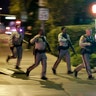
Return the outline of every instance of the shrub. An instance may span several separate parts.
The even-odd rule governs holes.
[[[85,34],[85,32],[84,32],[86,28],[90,28],[88,27],[92,28],[93,25],[78,25],[74,26],[66,26],[67,28],[67,32],[70,36],[72,43],[77,54],[78,55],[73,54],[70,48],[71,58],[71,62],[73,66],[77,66],[78,64],[82,63],[82,61],[80,53],[80,48],[78,44],[80,36],[83,34]],[[57,56],[58,52],[57,50],[58,42],[58,35],[61,31],[61,25],[60,27],[56,27],[56,28],[51,30],[47,35],[48,41],[51,47],[52,53],[53,55]],[[93,65],[96,66],[96,61],[95,63],[96,59],[95,61],[96,56],[94,55],[92,55],[91,64],[92,67]]]
[[[78,64],[82,63],[82,59],[80,54],[75,54],[77,55],[73,55],[71,58],[71,63],[73,66],[77,66]]]
[[[91,58],[90,61],[91,68],[92,68],[96,67],[96,53],[95,53],[93,54],[92,54],[90,58]]]

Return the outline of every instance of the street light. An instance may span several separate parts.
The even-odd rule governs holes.
[[[1,11],[3,9],[1,8],[0,8]]]
[[[92,7],[92,13],[94,14],[95,18],[95,32],[96,30],[96,4],[93,4]]]
[[[92,12],[95,18],[95,33],[96,31],[96,3],[92,5]],[[95,38],[94,36],[96,42],[96,33],[94,34]]]

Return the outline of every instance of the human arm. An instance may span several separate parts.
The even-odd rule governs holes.
[[[90,42],[86,42],[86,38],[82,35],[80,38],[79,42],[79,46],[82,48],[88,46],[92,45],[91,44]]]
[[[38,37],[39,39],[40,35],[38,35],[34,36],[31,40],[30,38],[30,43],[33,44],[36,42],[38,42]]]
[[[67,40],[67,38],[63,37],[63,35],[64,34],[60,33],[58,35],[58,42],[66,42]]]
[[[28,31],[27,32],[26,30],[25,35],[31,35],[33,34]]]

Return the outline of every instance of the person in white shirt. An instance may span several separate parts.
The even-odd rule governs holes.
[[[53,74],[56,74],[56,70],[63,57],[65,56],[65,60],[67,64],[67,74],[72,74],[73,72],[71,70],[70,55],[69,51],[68,48],[69,50],[69,45],[68,40],[71,42],[69,35],[66,33],[66,27],[62,27],[61,29],[61,33],[58,34],[58,38],[59,46],[58,47],[59,53],[56,61],[52,68]]]

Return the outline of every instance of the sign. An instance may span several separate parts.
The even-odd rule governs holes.
[[[22,22],[26,22],[28,18],[27,16],[27,12],[26,11],[22,11],[24,12],[21,12],[21,20]]]
[[[39,8],[39,12],[38,19],[41,20],[48,20],[49,16],[49,9],[47,8]]]

